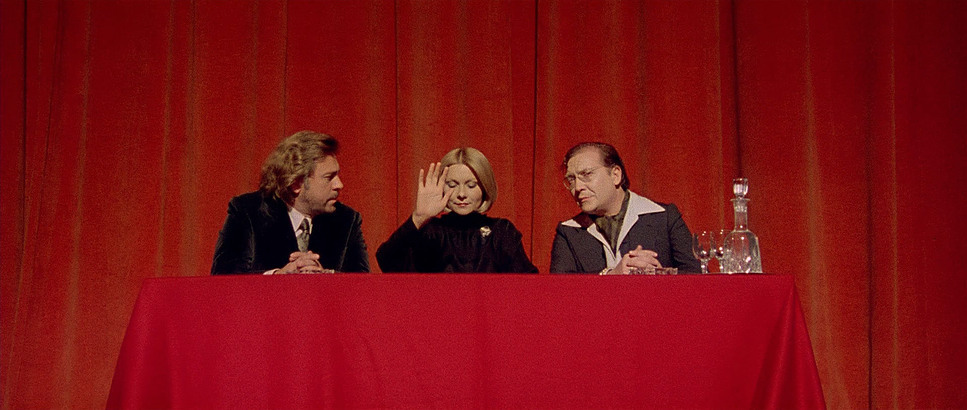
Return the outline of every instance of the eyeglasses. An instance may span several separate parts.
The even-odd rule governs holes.
[[[597,167],[591,168],[580,171],[575,174],[577,175],[566,175],[562,181],[566,189],[572,190],[577,179],[585,183],[590,182],[592,178],[595,171],[603,167],[602,165]]]

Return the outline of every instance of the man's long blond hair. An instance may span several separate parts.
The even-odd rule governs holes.
[[[295,184],[302,181],[311,176],[317,162],[328,156],[336,155],[338,148],[338,141],[332,136],[312,131],[300,131],[284,139],[270,154],[263,165],[259,189],[264,195],[278,197],[287,203],[292,204],[296,196],[292,189]]]

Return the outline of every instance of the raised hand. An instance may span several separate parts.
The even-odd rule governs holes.
[[[438,162],[430,164],[425,174],[423,169],[420,170],[418,181],[418,188],[415,208],[412,215],[412,219],[417,228],[421,228],[430,219],[440,214],[445,209],[453,190],[445,190],[445,181],[450,167],[441,167],[441,164]]]

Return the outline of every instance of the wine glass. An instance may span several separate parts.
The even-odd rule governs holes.
[[[702,231],[693,235],[692,246],[692,250],[695,257],[700,260],[703,275],[708,273],[708,262],[711,258],[712,242],[712,236],[711,232],[706,231]]]
[[[719,272],[724,273],[728,271],[725,265],[725,239],[729,232],[729,231],[723,229],[712,232],[712,245],[711,252],[713,257],[718,261],[719,267]]]

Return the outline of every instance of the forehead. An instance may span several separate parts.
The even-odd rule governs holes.
[[[454,164],[449,166],[449,168],[447,176],[447,180],[451,180],[459,182],[472,181],[476,181],[476,177],[472,171],[467,165],[463,164]]]
[[[603,166],[603,155],[599,150],[592,148],[585,148],[575,154],[568,160],[567,167],[567,172],[578,172],[598,166]]]
[[[313,172],[316,175],[324,174],[339,171],[339,165],[337,160],[334,156],[330,155],[316,161]]]

